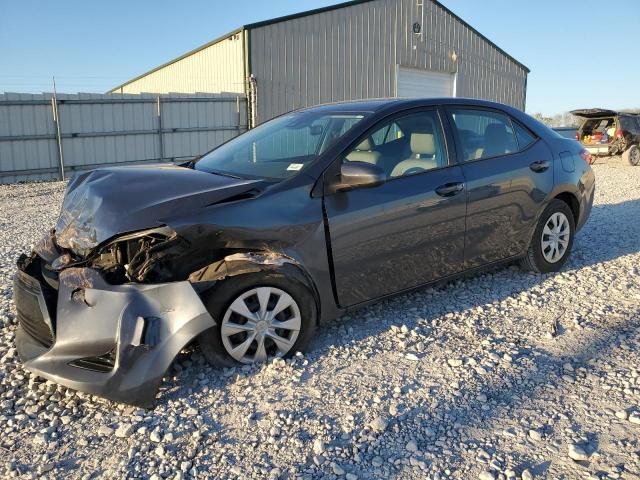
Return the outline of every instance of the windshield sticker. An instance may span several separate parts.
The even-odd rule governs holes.
[[[287,168],[288,171],[297,171],[301,170],[304,165],[305,164],[295,163],[291,163]]]

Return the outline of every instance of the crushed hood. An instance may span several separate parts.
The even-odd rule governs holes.
[[[164,225],[164,219],[211,205],[248,192],[256,187],[258,180],[237,179],[175,166],[134,166],[105,168],[78,174],[69,182],[55,231],[56,243],[61,247],[75,251],[86,251],[116,235]]]

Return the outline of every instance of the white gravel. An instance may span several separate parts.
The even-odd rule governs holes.
[[[171,369],[152,412],[93,398],[33,377],[21,367],[14,350],[15,313],[11,285],[15,258],[34,243],[53,225],[63,193],[63,183],[0,186],[0,478],[208,478],[275,478],[540,479],[639,479],[640,473],[640,170],[617,163],[595,166],[598,193],[590,221],[577,238],[571,260],[560,274],[536,276],[514,266],[437,289],[429,289],[382,302],[321,329],[310,353],[290,360],[221,371],[207,367],[198,351],[184,352]]]

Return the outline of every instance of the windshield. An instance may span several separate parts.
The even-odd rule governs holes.
[[[196,170],[242,177],[256,178],[285,179],[302,171],[356,124],[365,117],[365,113],[357,113],[300,111],[288,114],[269,121],[241,135],[203,156],[195,165]]]

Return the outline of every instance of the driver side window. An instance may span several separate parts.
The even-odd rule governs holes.
[[[384,170],[388,178],[393,178],[416,174],[442,167],[447,166],[448,162],[442,127],[437,111],[433,110],[427,110],[422,112],[410,114],[395,118],[377,127],[358,142],[356,146],[345,156],[345,161],[367,162],[375,165]]]

